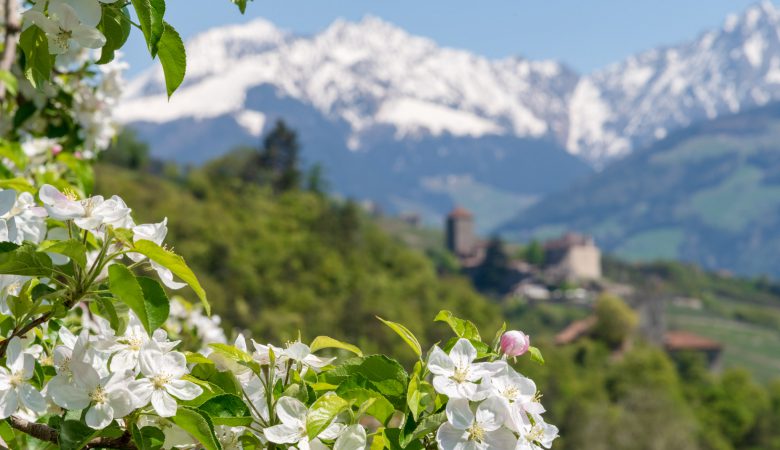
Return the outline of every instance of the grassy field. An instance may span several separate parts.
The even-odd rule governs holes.
[[[698,311],[671,306],[667,309],[669,328],[686,330],[721,342],[724,346],[724,364],[726,368],[733,367],[744,367],[751,371],[758,380],[765,381],[780,377],[780,330],[774,328],[732,319],[728,319],[706,310]]]

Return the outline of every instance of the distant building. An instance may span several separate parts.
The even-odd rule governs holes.
[[[479,242],[475,233],[474,220],[472,213],[462,207],[457,207],[448,214],[446,221],[446,247],[453,253],[460,258],[467,258],[475,255],[479,246]]]
[[[415,228],[419,228],[422,223],[422,219],[419,213],[413,212],[404,212],[399,216],[402,221]]]
[[[574,233],[568,233],[557,239],[548,241],[544,244],[546,272],[554,277],[567,280],[597,280],[601,278],[601,254],[592,237],[582,235]]]
[[[668,331],[664,337],[664,347],[670,355],[674,355],[678,353],[687,353],[692,352],[704,355],[709,368],[716,371],[721,369],[722,365],[722,355],[723,347],[719,342],[685,331]]]

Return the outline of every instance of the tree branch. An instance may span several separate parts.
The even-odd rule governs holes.
[[[0,58],[0,70],[9,71],[16,59],[17,38],[21,30],[19,13],[17,0],[0,0],[3,4],[4,8],[4,25],[5,31],[3,52]],[[4,101],[6,92],[5,85],[0,83],[0,102]]]
[[[10,425],[14,428],[37,439],[48,442],[58,443],[58,431],[48,425],[30,422],[12,415],[8,420]],[[94,449],[101,448],[106,449],[129,450],[138,450],[136,446],[131,441],[129,432],[127,432],[118,438],[113,438],[99,437],[91,440],[82,448],[87,449]]]

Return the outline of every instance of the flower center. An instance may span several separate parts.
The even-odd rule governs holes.
[[[151,382],[155,389],[163,389],[166,385],[172,381],[172,377],[167,374],[160,374],[151,378]]]
[[[134,351],[139,351],[143,345],[143,341],[140,337],[134,336],[133,336],[128,339],[127,340],[127,344],[130,349]]]
[[[14,387],[18,387],[21,386],[24,380],[23,372],[21,371],[17,371],[19,372],[15,372],[10,376],[9,380],[9,384]]]
[[[466,430],[469,434],[468,439],[480,443],[484,440],[486,432],[479,424],[476,423]]]
[[[456,367],[452,376],[452,379],[458,383],[463,383],[463,382],[467,381],[468,373],[469,373],[468,368],[464,368],[458,367],[457,369]]]
[[[69,48],[69,42],[72,36],[72,32],[60,29],[59,33],[57,33],[53,40],[60,46],[65,49]]]
[[[89,396],[92,401],[97,404],[101,404],[107,402],[107,394],[105,390],[102,386],[98,386],[91,392],[90,392]]]
[[[501,395],[510,400],[514,400],[518,397],[519,391],[516,387],[512,386],[505,388]]]

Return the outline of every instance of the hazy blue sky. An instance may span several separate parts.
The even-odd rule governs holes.
[[[692,38],[705,29],[720,25],[727,14],[741,11],[754,2],[745,0],[440,0],[256,0],[250,4],[244,17],[228,0],[168,0],[167,20],[177,28],[185,39],[211,27],[265,17],[281,28],[304,34],[317,33],[338,17],[356,21],[368,14],[378,16],[415,34],[430,37],[441,45],[466,49],[491,57],[519,55],[532,59],[555,59],[565,62],[578,71],[587,72],[641,50]],[[151,64],[138,32],[126,48],[125,53],[133,74]]]

